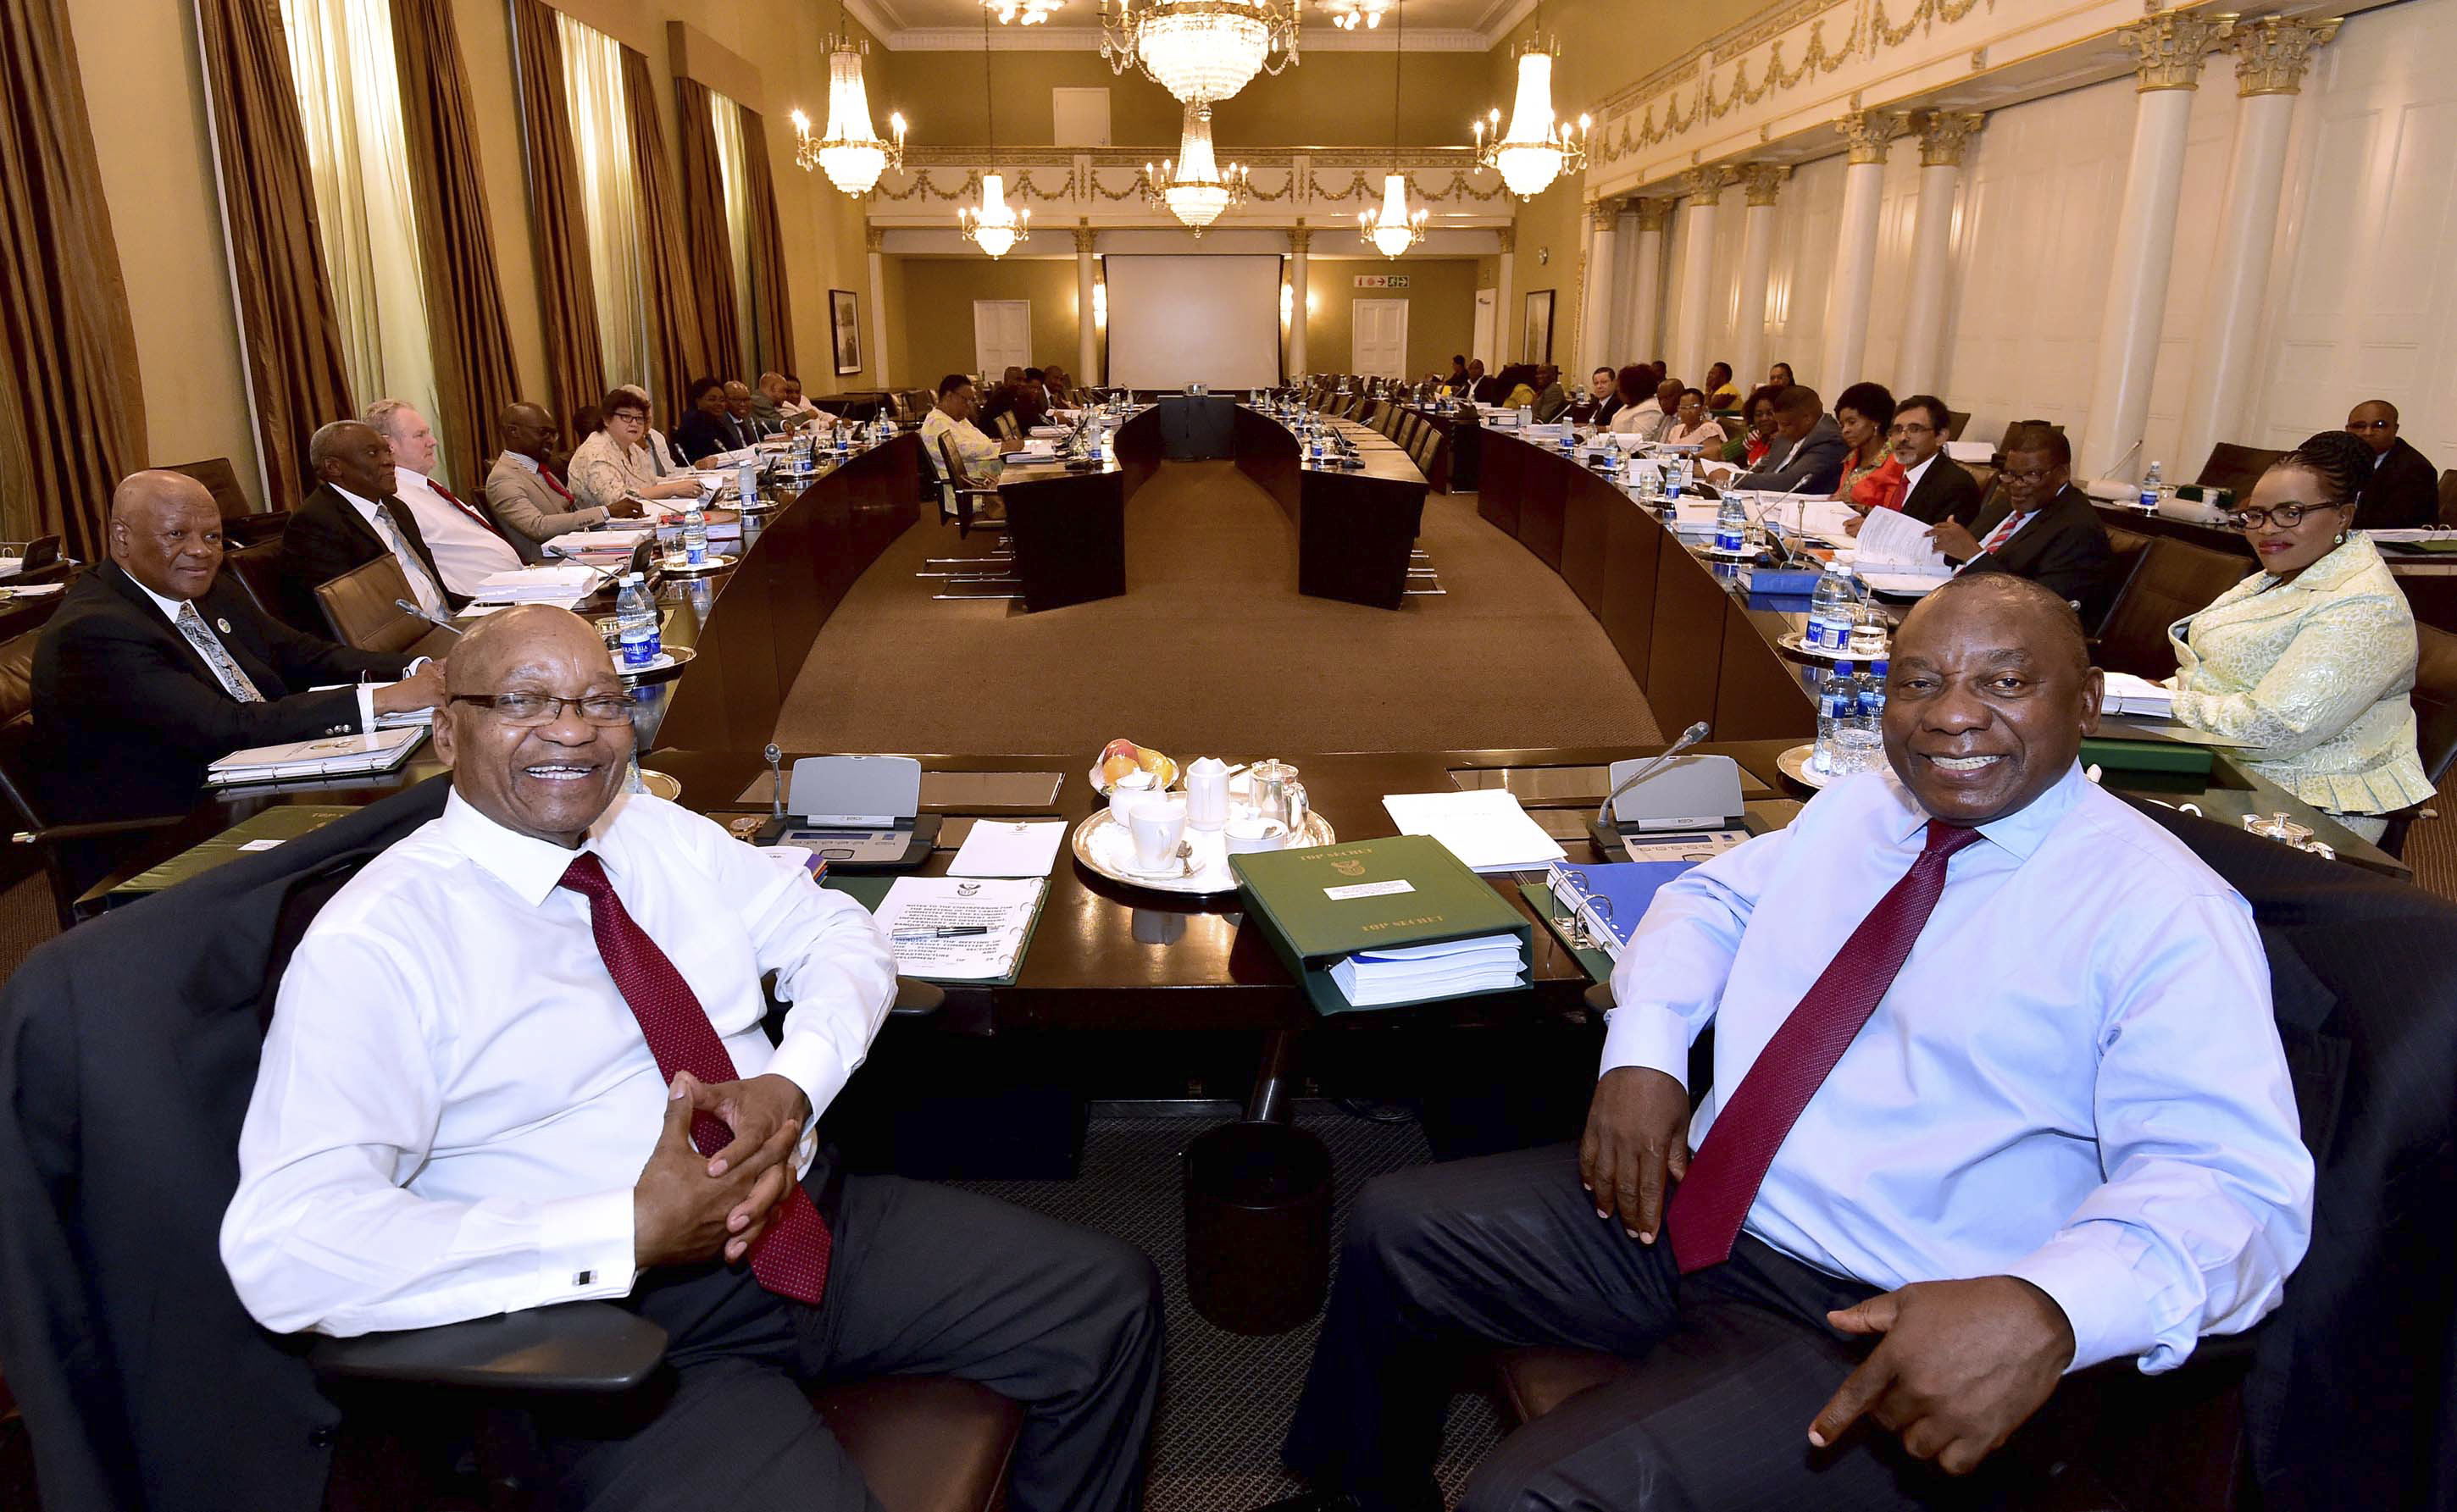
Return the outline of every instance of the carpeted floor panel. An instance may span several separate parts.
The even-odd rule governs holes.
[[[1318,1322],[1279,1336],[1250,1338],[1220,1330],[1196,1314],[1187,1297],[1179,1154],[1189,1140],[1223,1120],[1209,1117],[1095,1116],[1087,1133],[1081,1175],[1074,1181],[968,1182],[961,1185],[1118,1237],[1150,1254],[1161,1271],[1167,1298],[1165,1379],[1146,1500],[1151,1512],[1242,1512],[1301,1489],[1279,1464],[1278,1452],[1318,1330]],[[1334,1257],[1353,1195],[1371,1176],[1431,1158],[1422,1132],[1414,1121],[1387,1123],[1352,1116],[1326,1103],[1300,1102],[1296,1120],[1329,1146],[1335,1175],[1332,1241]],[[1478,1392],[1463,1392],[1454,1400],[1439,1476],[1454,1502],[1477,1460],[1499,1439],[1499,1424],[1491,1401]]]

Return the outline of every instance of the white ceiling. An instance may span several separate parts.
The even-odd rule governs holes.
[[[890,50],[979,51],[983,47],[981,0],[844,0],[848,11]],[[1494,46],[1533,8],[1534,0],[1406,0],[1407,51],[1484,51]],[[1030,27],[990,21],[988,46],[1001,51],[1061,51],[1098,48],[1099,0],[1060,0],[1050,19]],[[1389,51],[1396,34],[1395,3],[1377,29],[1342,30],[1332,25],[1326,0],[1307,0],[1304,17],[1303,46],[1325,51]]]

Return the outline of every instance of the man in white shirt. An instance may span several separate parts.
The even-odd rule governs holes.
[[[2245,1330],[2275,1307],[2310,1237],[2314,1178],[2271,1010],[2268,965],[2245,901],[2166,830],[2085,779],[2075,754],[2099,715],[2100,686],[2073,611],[2035,582],[1983,573],[1955,579],[1915,606],[1895,639],[1883,725],[1889,768],[1835,782],[1793,821],[1663,885],[1618,961],[1600,1073],[1582,1144],[1401,1172],[1361,1193],[1288,1456],[1320,1486],[1311,1506],[1424,1507],[1451,1353],[1478,1339],[1609,1350],[1641,1362],[1522,1428],[1479,1465],[1460,1508],[1909,1507],[1928,1504],[1989,1458],[2073,1370],[2127,1359],[2151,1374],[2181,1364],[2201,1335]],[[1686,1077],[1693,1042],[1714,1025],[1713,1080],[1693,1112]]]
[[[483,621],[455,652],[434,738],[454,777],[444,813],[365,867],[314,920],[284,974],[239,1147],[239,1186],[222,1225],[222,1254],[241,1301],[269,1329],[341,1334],[412,1328],[586,1297],[619,1302],[668,1328],[671,1393],[590,1421],[586,1439],[540,1419],[562,1505],[866,1509],[877,1503],[802,1393],[800,1380],[897,1373],[949,1374],[979,1380],[1025,1406],[1010,1497],[1020,1512],[1132,1507],[1160,1361],[1157,1275],[1125,1244],[982,1197],[898,1178],[833,1173],[813,1126],[862,1061],[896,992],[889,944],[857,903],[818,888],[792,852],[759,851],[674,805],[621,791],[634,746],[631,702],[593,628],[563,609],[524,605]],[[776,1045],[764,1032],[766,973],[791,1009]]]
[[[362,418],[391,443],[395,471],[395,500],[407,507],[418,525],[447,591],[465,598],[474,596],[486,576],[520,568],[522,559],[491,518],[473,501],[465,501],[431,477],[439,448],[428,420],[408,402],[386,398],[368,406]]]

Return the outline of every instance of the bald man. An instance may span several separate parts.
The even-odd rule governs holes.
[[[2355,524],[2361,529],[2420,528],[2439,522],[2438,473],[2431,461],[2399,435],[2400,416],[2395,405],[2382,398],[2361,402],[2350,411],[2344,429],[2366,442],[2373,452],[2373,473],[2361,490]]]
[[[397,499],[396,459],[391,441],[380,431],[361,421],[341,420],[321,426],[310,439],[309,460],[317,484],[286,524],[279,564],[283,592],[282,613],[296,628],[312,630],[328,624],[315,589],[378,557],[390,555],[401,568],[411,600],[431,615],[445,615],[466,604],[468,596],[451,591],[413,513]]]
[[[207,764],[235,750],[365,730],[383,713],[433,707],[442,696],[441,671],[400,656],[362,652],[302,633],[260,613],[242,590],[218,581],[224,547],[218,512],[204,486],[177,473],[150,471],[131,475],[114,493],[108,539],[110,561],[75,582],[40,641],[32,672],[35,725],[48,760],[50,815],[68,823],[182,813],[197,803]],[[404,679],[382,686],[360,685],[360,678]]]
[[[638,521],[644,512],[638,501],[625,498],[604,506],[583,504],[545,465],[559,433],[551,416],[542,406],[524,401],[508,405],[499,418],[497,429],[505,447],[489,473],[484,488],[488,504],[522,561],[534,563],[545,560],[545,544],[558,535],[600,527],[612,519]]]

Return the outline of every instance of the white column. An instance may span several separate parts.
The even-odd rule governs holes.
[[[871,315],[871,371],[873,386],[883,389],[888,386],[890,369],[883,255],[883,231],[878,226],[866,227],[865,242]]]
[[[1745,192],[1734,380],[1745,397],[1758,381],[1765,364],[1766,301],[1780,191],[1792,171],[1786,165],[1752,163],[1741,168],[1741,178]],[[1705,374],[1702,371],[1692,381],[1703,386]]]
[[[1823,397],[1830,403],[1843,388],[1868,376],[1864,371],[1886,161],[1890,142],[1903,127],[1901,115],[1855,111],[1835,122],[1835,129],[1849,139],[1848,162],[1846,168],[1837,248],[1828,288],[1823,337]]]
[[[1291,379],[1307,371],[1307,323],[1309,290],[1308,269],[1311,229],[1301,223],[1289,233],[1290,253],[1289,278],[1290,300],[1290,327],[1288,335],[1288,373]]]
[[[1636,201],[1638,227],[1634,252],[1636,265],[1626,361],[1621,365],[1650,360],[1661,352],[1662,333],[1661,316],[1664,234],[1675,204],[1671,199],[1644,198]]]
[[[1916,113],[1910,121],[1920,139],[1922,166],[1912,241],[1910,276],[1906,300],[1901,353],[1896,367],[1895,397],[1941,391],[1945,373],[1945,319],[1950,295],[1952,217],[1963,152],[1985,119],[1977,112],[1929,111]]]
[[[1515,249],[1515,224],[1498,229],[1497,235],[1498,249],[1497,285],[1496,374],[1499,367],[1515,360],[1523,320],[1513,302],[1512,291]]]
[[[2218,442],[2238,439],[2249,414],[2251,396],[2261,359],[2258,350],[2261,305],[2267,282],[2294,102],[2311,54],[2336,34],[2337,20],[2306,24],[2273,16],[2244,26],[2229,39],[2228,50],[2236,55],[2240,100],[2229,175],[2216,250],[2203,297],[2199,347],[2196,350],[2182,429],[2170,477],[2190,477]]]
[[[1621,205],[1616,200],[1601,200],[1586,205],[1588,240],[1584,273],[1577,380],[1568,386],[1577,393],[1586,375],[1603,364],[1618,366],[1613,337],[1615,323],[1613,296],[1617,282],[1617,229]]]
[[[2172,261],[2178,195],[2184,161],[2192,99],[2205,52],[2223,33],[2221,23],[2163,11],[2116,34],[2138,59],[2137,121],[2096,352],[2085,439],[2075,459],[2075,477],[2086,479],[2111,475],[2121,462],[2127,475],[2137,476],[2149,460],[2141,454]]]
[[[1705,330],[1712,301],[1706,288],[1713,276],[1713,245],[1719,201],[1731,177],[1729,171],[1720,166],[1689,170],[1683,177],[1688,199],[1683,217],[1686,223],[1681,307],[1673,313],[1675,336],[1669,355],[1673,375],[1694,384],[1703,378]]]
[[[1095,319],[1096,302],[1094,246],[1096,235],[1086,219],[1080,217],[1073,234],[1077,258],[1077,283],[1079,320],[1079,359],[1078,381],[1086,385],[1099,385],[1099,344]]]

